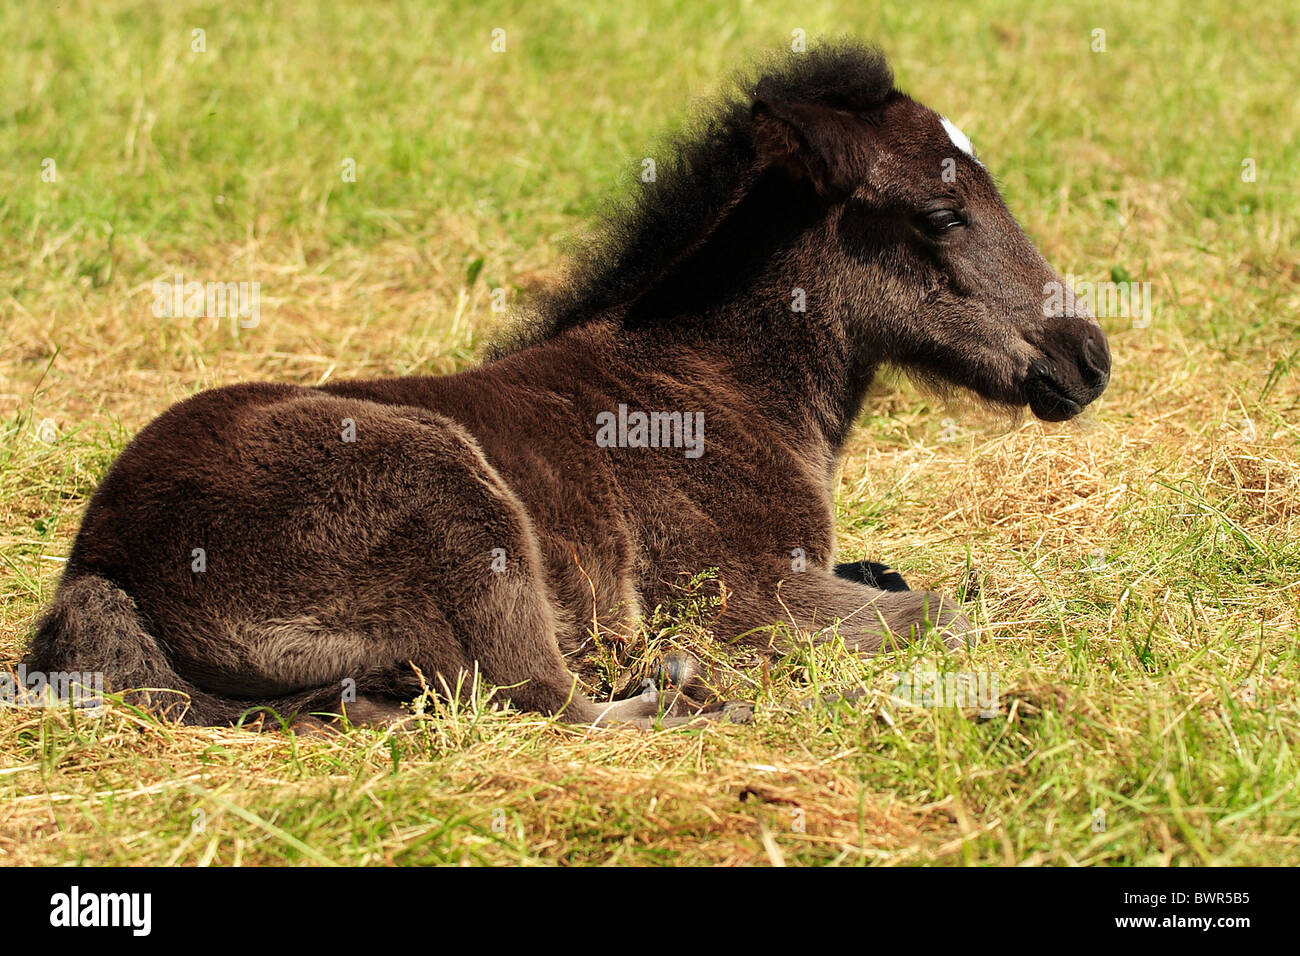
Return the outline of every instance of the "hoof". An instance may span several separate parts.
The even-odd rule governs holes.
[[[911,590],[901,575],[889,566],[875,562],[862,561],[858,562],[839,564],[835,566],[835,575],[880,590],[898,592]]]
[[[657,720],[649,718],[636,723],[646,729],[666,729],[718,722],[745,724],[752,723],[755,708],[751,702],[735,700],[717,703],[690,714],[665,716]]]

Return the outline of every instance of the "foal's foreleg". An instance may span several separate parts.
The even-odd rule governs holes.
[[[916,639],[929,628],[937,629],[947,646],[954,649],[965,646],[971,625],[954,600],[932,591],[889,591],[868,587],[835,575],[827,570],[811,569],[802,573],[790,575],[776,585],[772,599],[777,608],[772,620],[783,620],[803,631],[827,637],[832,626],[849,648],[869,654]]]

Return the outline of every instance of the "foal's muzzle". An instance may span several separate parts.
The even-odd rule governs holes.
[[[1024,387],[1028,404],[1035,415],[1044,421],[1062,421],[1075,417],[1084,407],[1102,394],[1110,380],[1111,358],[1105,335],[1092,318],[1061,317],[1052,320],[1042,342],[1036,344],[1043,357],[1032,362]]]

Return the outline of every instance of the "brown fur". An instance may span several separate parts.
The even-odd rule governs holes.
[[[417,671],[441,688],[477,671],[517,706],[580,721],[649,720],[666,704],[652,692],[608,707],[583,697],[575,682],[592,620],[620,631],[667,597],[677,575],[716,567],[730,594],[716,637],[765,647],[781,621],[816,634],[834,623],[849,646],[869,654],[934,622],[957,644],[970,626],[949,598],[909,590],[868,564],[835,567],[830,476],[874,374],[888,363],[1054,420],[1074,415],[1104,389],[1110,365],[1104,337],[1091,316],[1044,315],[1044,283],[1060,280],[1009,214],[985,168],[953,146],[935,114],[897,91],[880,55],[851,44],[824,48],[773,67],[741,98],[723,106],[612,225],[560,291],[483,366],[454,376],[346,382],[315,388],[253,383],[205,392],[177,405],[147,427],[115,463],[91,502],[54,604],[36,633],[28,665],[39,670],[103,670],[111,688],[162,688],[148,698],[192,723],[228,723],[250,709],[339,711],[343,686],[355,686],[359,713],[383,713],[421,691]],[[597,415],[628,410],[703,413],[705,446],[698,458],[676,448],[598,446]],[[937,208],[959,211],[963,224],[937,233],[925,218]],[[956,162],[955,183],[940,177],[945,158]],[[194,549],[204,549],[206,569],[194,571]],[[685,699],[672,700],[668,710],[689,716]],[[807,311],[790,308],[802,288]]]

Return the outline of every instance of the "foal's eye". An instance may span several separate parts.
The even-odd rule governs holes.
[[[923,226],[928,233],[938,235],[965,224],[965,220],[957,211],[945,208],[931,211],[924,213],[921,218]]]

